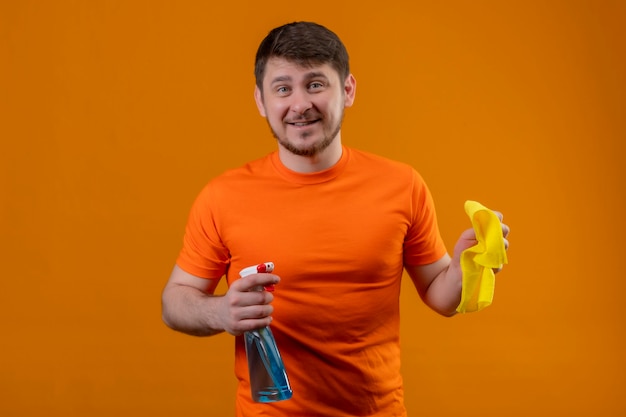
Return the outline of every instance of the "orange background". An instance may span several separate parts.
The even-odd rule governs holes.
[[[179,249],[189,206],[204,183],[224,170],[270,152],[276,145],[253,103],[253,57],[259,42],[271,27],[294,20],[312,20],[329,26],[345,40],[358,84],[355,106],[346,112],[344,143],[413,164],[428,181],[437,203],[442,232],[451,250],[459,232],[470,225],[463,211],[463,200],[474,199],[502,212],[512,228],[508,267],[499,276],[494,304],[482,312],[444,320],[424,308],[410,284],[402,294],[403,370],[406,382],[406,403],[411,416],[626,416],[625,280],[623,274],[625,187],[626,2],[619,1],[388,1],[380,3],[327,1],[310,3],[241,1],[0,1],[0,215],[2,275],[0,290],[2,329],[0,364],[0,416],[228,416],[233,412],[232,338],[226,335],[201,340],[168,330],[160,321],[160,294]]]

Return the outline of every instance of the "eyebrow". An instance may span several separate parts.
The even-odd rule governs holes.
[[[309,80],[316,78],[322,78],[326,80],[328,80],[328,78],[325,73],[317,71],[311,71],[304,76],[304,79],[308,81]],[[287,75],[282,75],[284,76],[278,76],[274,78],[271,82],[271,86],[272,85],[276,83],[292,81],[292,77]]]

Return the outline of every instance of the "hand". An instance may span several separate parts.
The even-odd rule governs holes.
[[[226,294],[221,299],[218,314],[223,322],[222,326],[226,332],[236,336],[244,332],[269,325],[272,319],[271,316],[273,308],[270,304],[273,300],[273,293],[258,289],[273,285],[279,282],[280,278],[276,275],[268,273],[258,273],[249,275],[239,279],[232,283]]]
[[[477,244],[476,235],[474,230],[475,229],[471,228],[463,231],[455,245],[454,250],[454,262],[458,265],[460,261],[460,257],[462,252],[467,249]],[[501,222],[502,232],[503,233],[505,250],[508,250],[509,244],[508,237],[510,230],[509,226],[503,223],[503,214],[495,210],[494,212]],[[495,268],[492,270],[496,273],[500,272],[503,268]]]

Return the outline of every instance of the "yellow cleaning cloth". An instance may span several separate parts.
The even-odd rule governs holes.
[[[477,244],[463,251],[460,260],[462,272],[462,293],[460,303],[456,310],[460,313],[473,312],[478,311],[490,305],[493,299],[495,284],[495,275],[492,269],[501,267],[508,262],[500,220],[495,213],[476,201],[465,201],[465,210],[471,221],[476,234]]]

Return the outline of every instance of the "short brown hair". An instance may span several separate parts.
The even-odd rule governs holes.
[[[349,74],[349,57],[345,46],[336,34],[323,26],[312,22],[294,22],[272,29],[261,43],[256,53],[255,68],[256,84],[262,92],[263,79],[267,62],[271,58],[275,57],[282,58],[306,67],[317,64],[330,64],[344,80]]]

